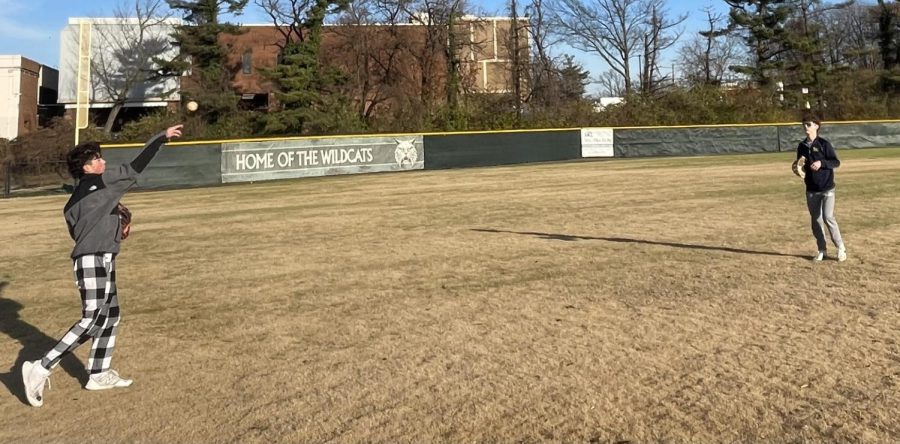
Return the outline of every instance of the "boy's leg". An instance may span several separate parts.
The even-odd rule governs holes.
[[[88,365],[90,376],[84,389],[91,390],[103,390],[120,387],[128,387],[134,382],[129,379],[121,378],[117,372],[109,368],[116,341],[116,334],[120,319],[120,310],[117,296],[115,262],[115,255],[109,254],[104,257],[104,261],[108,275],[107,284],[105,288],[106,297],[103,308],[105,315],[97,325],[97,333],[95,334],[89,358]]]
[[[41,365],[46,369],[53,369],[64,356],[95,335],[98,331],[97,326],[105,323],[106,314],[100,309],[106,297],[107,279],[107,272],[102,255],[85,255],[74,259],[74,271],[76,283],[80,293],[82,304],[82,319],[73,325],[57,344],[41,359]]]
[[[98,319],[97,333],[94,337],[88,363],[89,374],[97,374],[109,370],[113,351],[115,346],[116,334],[120,319],[120,310],[117,297],[115,266],[115,260],[112,254],[106,254],[104,258],[104,263],[107,274],[105,297],[101,310],[105,315]],[[101,318],[103,322],[99,323]]]
[[[818,251],[822,252],[827,249],[827,244],[824,236],[823,221],[823,193],[813,193],[807,192],[807,204],[811,219],[811,225],[812,231],[816,240]]]
[[[838,224],[834,216],[835,198],[835,191],[833,190],[825,194],[823,198],[823,219],[828,228],[833,244],[840,250],[844,250],[844,245]]]

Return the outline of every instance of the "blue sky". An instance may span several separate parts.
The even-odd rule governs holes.
[[[69,17],[112,17],[117,6],[128,0],[0,0],[0,55],[21,55],[43,64],[55,67],[59,65],[60,31],[67,23]],[[690,14],[684,25],[685,33],[681,40],[686,40],[690,34],[704,27],[702,8],[708,5],[723,13],[728,9],[723,0],[667,0],[667,4],[672,14]],[[578,54],[573,51],[557,50],[557,53],[568,52],[574,54],[577,60],[595,76],[606,70],[606,66],[595,56],[587,54]],[[490,15],[505,15],[504,8],[505,0],[470,0],[470,4]],[[267,18],[251,0],[245,13],[239,20],[244,23],[267,23]],[[663,66],[668,66],[669,60]]]

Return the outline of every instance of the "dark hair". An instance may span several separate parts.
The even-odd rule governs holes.
[[[814,122],[817,126],[821,127],[822,120],[819,113],[815,112],[805,112],[802,118],[802,122]]]
[[[68,152],[67,157],[67,163],[71,176],[76,179],[81,178],[84,174],[83,167],[92,160],[101,156],[101,150],[100,145],[96,142],[86,142],[77,145]]]

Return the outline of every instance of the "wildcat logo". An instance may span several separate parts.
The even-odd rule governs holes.
[[[415,138],[407,141],[402,141],[398,139],[393,139],[397,142],[397,146],[395,150],[395,160],[400,168],[413,168],[418,156],[416,148],[414,144]]]

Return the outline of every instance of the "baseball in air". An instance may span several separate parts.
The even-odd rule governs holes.
[[[189,101],[186,105],[186,107],[188,111],[193,112],[197,110],[199,106],[197,102],[193,101]]]

